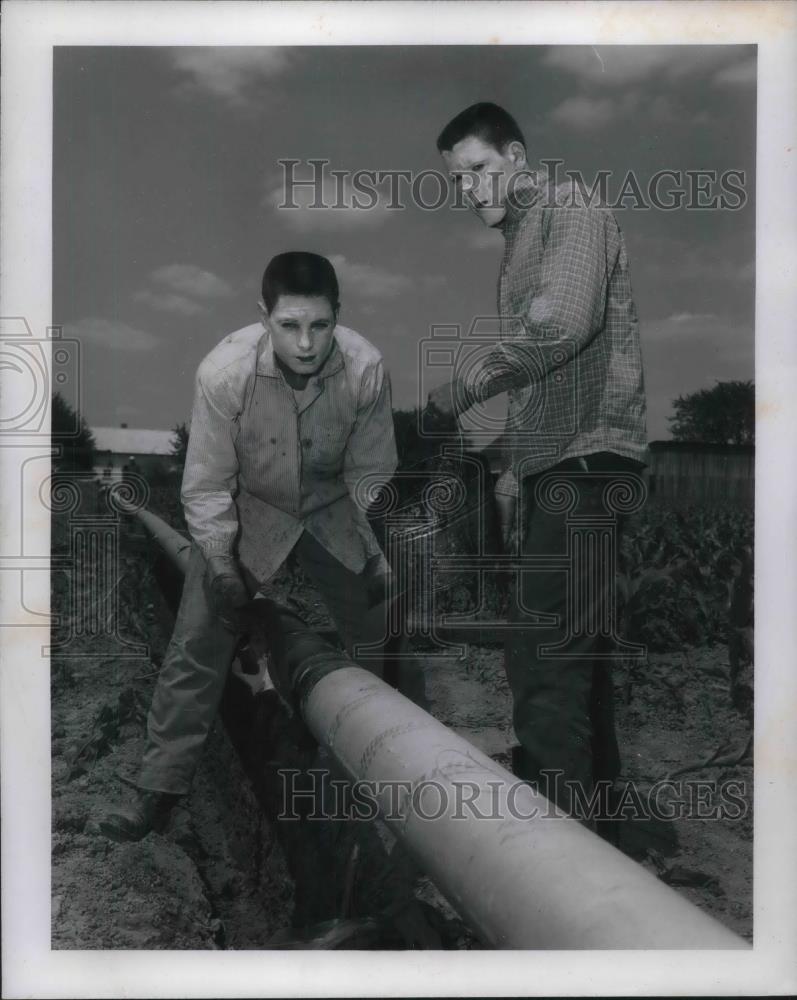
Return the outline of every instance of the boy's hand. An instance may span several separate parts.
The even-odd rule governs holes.
[[[221,555],[210,557],[207,562],[208,579],[213,609],[226,628],[233,633],[239,634],[244,631],[243,613],[250,600],[247,588],[243,580],[235,558],[231,556]]]

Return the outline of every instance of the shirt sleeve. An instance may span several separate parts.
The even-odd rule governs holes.
[[[348,440],[344,460],[344,480],[351,496],[360,507],[368,497],[360,484],[368,486],[367,494],[373,496],[380,485],[386,485],[392,477],[398,465],[392,410],[391,391],[389,376],[384,372],[383,364],[380,362],[366,372],[361,389],[360,400],[356,421]]]
[[[618,252],[618,241],[610,240],[613,218],[604,211],[580,207],[555,206],[550,209],[551,220],[542,255],[536,293],[526,292],[515,316],[501,319],[518,319],[516,337],[502,342],[469,377],[463,388],[465,399],[473,403],[487,399],[507,389],[523,387],[542,380],[554,370],[569,361],[588,344],[604,324],[608,283]]]
[[[196,377],[195,394],[181,495],[186,520],[191,536],[206,557],[231,554],[238,528],[237,512],[233,498],[237,483],[238,461],[234,442],[237,429],[237,412],[217,379],[209,378],[210,373],[201,365]]]

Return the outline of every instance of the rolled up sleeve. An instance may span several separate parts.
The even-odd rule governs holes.
[[[504,341],[489,354],[463,387],[465,398],[473,403],[482,401],[508,389],[524,387],[547,377],[550,373],[573,359],[603,327],[609,278],[619,251],[616,222],[606,211],[577,207],[556,206],[548,210],[551,216],[535,290],[523,292],[523,285],[531,287],[531,281],[525,281],[522,273],[514,280],[521,286],[513,297],[521,303],[514,316],[501,319],[515,321],[516,337]]]
[[[218,373],[202,364],[197,373],[189,439],[181,492],[181,497],[190,534],[205,556],[231,553],[238,529],[238,521],[234,498],[237,483],[238,461],[235,446],[238,413],[224,390],[224,384]]]

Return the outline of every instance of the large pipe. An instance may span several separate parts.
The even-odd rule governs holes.
[[[393,832],[487,946],[508,949],[736,949],[749,947],[745,941],[693,905],[577,821],[556,810],[548,800],[368,671],[353,665],[346,655],[308,629],[293,612],[263,601],[276,671],[275,681],[283,696],[295,701],[308,728],[353,781],[373,795]],[[153,514],[143,511],[137,515],[178,567],[184,569],[189,543]]]
[[[159,517],[144,509],[132,511],[140,522],[159,545],[175,567],[184,576],[187,571],[192,543]]]
[[[413,791],[390,825],[445,896],[489,947],[518,949],[745,948],[746,943],[575,820],[563,817],[545,798],[377,678],[356,666],[346,666],[305,685],[302,716],[319,743],[324,744],[353,780],[382,782],[382,815],[389,820],[402,783]]]

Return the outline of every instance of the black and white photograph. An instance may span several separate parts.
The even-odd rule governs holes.
[[[797,971],[785,945],[794,930],[794,628],[794,259],[794,3],[698,4],[10,3],[4,6],[2,378],[3,541],[2,548],[4,996],[752,994],[793,992]]]

